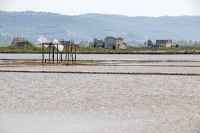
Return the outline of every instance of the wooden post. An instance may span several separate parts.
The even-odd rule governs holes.
[[[42,43],[42,64],[44,64],[44,43]]]
[[[66,51],[65,62],[67,62],[67,42],[66,45]]]
[[[53,54],[52,56],[53,60],[53,64],[54,62],[54,44],[53,47]]]
[[[73,64],[73,47],[71,45],[71,58]]]
[[[50,54],[51,44],[49,42],[49,64],[50,62]]]
[[[62,61],[62,51],[61,53],[61,63]]]
[[[69,61],[69,50],[70,52],[69,48],[69,44],[68,47],[68,63]]]
[[[76,44],[75,46],[75,64],[76,62]]]
[[[58,62],[58,43],[57,45],[57,64]]]

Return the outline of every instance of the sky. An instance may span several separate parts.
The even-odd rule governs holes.
[[[0,10],[7,11],[37,11],[57,13],[65,15],[77,15],[89,13],[113,14],[129,16],[151,16],[155,17],[162,16],[175,16],[192,15],[192,16],[196,15],[200,16],[200,0],[0,0]]]

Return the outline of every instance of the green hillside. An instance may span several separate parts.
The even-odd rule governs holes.
[[[113,24],[129,32],[129,34],[133,33],[131,34],[136,33],[143,36],[147,39],[149,38],[154,40],[157,39],[163,39],[184,40],[199,40],[200,38],[200,16],[183,16],[173,17],[169,16],[157,17],[131,17],[116,15],[95,14],[84,14],[86,15],[81,15],[82,18],[90,18],[99,20]]]
[[[23,37],[31,41],[34,41],[42,35],[46,37],[47,39],[52,40],[55,38],[59,39],[64,39],[68,40],[73,39],[78,43],[81,41],[92,41],[94,37],[99,38],[104,38],[104,37],[113,35],[114,36],[121,36],[122,32],[122,30],[121,29],[106,22],[105,22],[98,20],[82,18],[77,16],[66,16],[58,14],[53,13],[35,12],[12,12],[10,13],[1,11],[0,14],[0,33],[7,34],[12,37]]]
[[[129,44],[141,44],[148,39],[152,39],[154,41],[157,39],[189,40],[200,40],[200,16],[191,16],[169,17],[168,16],[162,17],[131,17],[115,15],[92,14],[88,14],[76,16],[69,16],[53,13],[25,11],[27,12],[10,12],[0,11],[0,32],[1,36],[0,41],[0,45],[7,44],[11,43],[11,38],[17,37],[21,37],[25,38],[30,41],[33,42],[42,35],[51,41],[56,38],[59,40],[62,39],[68,40],[73,39],[78,43],[80,43],[80,41],[89,42],[93,40],[93,38],[104,39],[106,36],[123,37],[125,42]]]

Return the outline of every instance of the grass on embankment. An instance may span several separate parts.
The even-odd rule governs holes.
[[[96,47],[98,48],[91,47],[77,48],[77,54],[200,54],[200,46],[183,46],[185,47],[174,48],[176,47],[166,48],[160,48],[154,49],[156,48],[140,47],[129,47],[126,49],[107,49],[100,47]],[[4,47],[0,47],[0,53],[42,53],[42,47],[37,47],[33,45],[27,45],[29,46],[21,47],[14,47],[10,46]],[[49,49],[48,48],[44,48],[45,53],[48,53]],[[66,50],[66,49],[64,47],[63,52],[64,54]],[[55,54],[57,52],[56,48],[55,50]],[[52,53],[52,49],[51,47],[51,51]]]

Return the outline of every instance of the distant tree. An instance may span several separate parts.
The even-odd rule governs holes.
[[[165,47],[161,44],[156,44],[155,46],[158,48],[160,48]]]
[[[132,48],[132,46],[130,45],[128,45],[127,48]]]
[[[197,41],[197,45],[200,45],[200,41]]]
[[[192,44],[195,46],[196,46],[200,45],[200,41],[197,41],[197,40]]]
[[[189,40],[188,44],[191,46],[192,44],[193,46],[193,44],[192,40]]]
[[[33,44],[27,40],[26,43],[26,47],[32,48],[30,47],[35,47],[34,44]]]
[[[175,47],[178,48],[179,48],[179,44],[176,44]]]
[[[116,49],[116,47],[113,43],[113,49]]]
[[[105,45],[105,44],[104,42],[101,46],[103,49]]]
[[[97,43],[95,41],[94,46],[95,49],[97,47]]]

